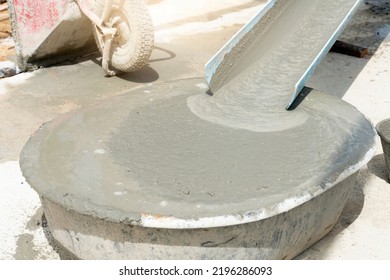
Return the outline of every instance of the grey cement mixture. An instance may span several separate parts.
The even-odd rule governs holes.
[[[309,116],[304,112],[291,114],[284,109],[289,105],[295,91],[296,85],[316,58],[322,51],[352,7],[356,4],[357,0],[341,1],[288,1],[276,1],[274,5],[242,40],[227,54],[212,80],[210,87],[214,94],[213,98],[203,95],[191,97],[188,102],[192,112],[201,118],[211,122],[261,132],[285,130],[304,123]]]
[[[45,125],[33,136],[21,154],[21,167],[28,182],[42,195],[64,207],[99,218],[146,226],[179,227],[188,228],[226,225],[263,219],[293,208],[325,191],[336,183],[357,171],[370,157],[375,143],[373,126],[356,109],[334,97],[314,91],[294,110],[286,113],[292,116],[303,113],[307,115],[306,121],[292,129],[272,132],[257,132],[225,126],[200,119],[186,106],[188,98],[202,93],[206,96],[205,90],[198,87],[202,79],[189,79],[141,89],[112,99],[107,102],[65,115]]]

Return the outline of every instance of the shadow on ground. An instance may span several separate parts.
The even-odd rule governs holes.
[[[388,182],[387,177],[387,173],[385,159],[383,154],[381,154],[373,157],[373,158],[368,164],[368,169],[370,173],[383,180],[387,182]]]

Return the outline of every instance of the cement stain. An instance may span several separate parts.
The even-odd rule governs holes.
[[[14,258],[20,260],[33,260],[37,257],[38,253],[38,252],[34,250],[34,244],[33,242],[34,236],[30,234],[26,233],[25,234],[19,235],[17,241],[16,246],[17,244],[15,255],[14,253]]]

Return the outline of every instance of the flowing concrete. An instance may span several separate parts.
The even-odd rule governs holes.
[[[336,35],[340,32],[360,1],[353,0],[343,1],[309,1],[299,0],[292,1],[280,0],[270,1],[266,7],[267,11],[252,28],[234,47],[231,51],[225,54],[210,82],[210,88],[216,97],[211,99],[204,95],[192,98],[188,101],[192,111],[202,119],[234,127],[263,132],[268,131],[277,131],[291,128],[306,121],[307,115],[298,113],[293,116],[284,110],[290,106],[319,61],[326,53],[336,39]]]
[[[79,258],[178,258],[182,252],[185,258],[276,258],[293,257],[318,240],[332,228],[343,208],[355,173],[373,156],[375,143],[373,126],[356,109],[334,97],[308,89],[309,95],[290,115],[306,113],[308,120],[293,129],[273,132],[257,132],[227,127],[200,119],[186,106],[188,97],[206,93],[201,86],[202,79],[189,79],[141,89],[134,92],[114,98],[107,102],[65,115],[45,125],[33,135],[21,154],[21,169],[28,182],[42,197],[54,238]],[[126,227],[130,239],[100,232],[106,220],[114,232],[123,232],[117,228]],[[132,232],[143,235],[141,243],[153,250],[138,255],[133,252],[140,250]],[[89,255],[87,248],[100,244],[105,248]],[[111,242],[120,246],[115,255],[105,244]],[[229,243],[232,236],[240,236],[231,246],[238,249],[231,250]],[[215,251],[215,244],[226,244],[227,248]],[[165,232],[157,242],[153,237],[158,232]],[[178,229],[183,229],[186,237],[178,238]],[[173,244],[177,251],[173,252],[166,247]],[[338,191],[326,192],[336,185]],[[212,250],[203,244],[213,244]],[[253,252],[247,254],[248,246]],[[160,247],[154,247],[155,241]]]

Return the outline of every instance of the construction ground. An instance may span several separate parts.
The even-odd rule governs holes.
[[[57,65],[0,79],[0,213],[0,260],[25,259],[59,259],[60,257],[51,245],[50,235],[42,217],[43,213],[38,196],[26,183],[19,168],[19,153],[30,136],[44,123],[72,110],[106,100],[112,97],[146,85],[187,78],[204,76],[204,65],[221,46],[258,11],[259,1],[250,0],[216,1],[199,0],[195,1],[162,0],[149,2],[149,8],[155,27],[155,47],[148,65],[139,71],[105,79],[100,63],[100,54],[96,53]],[[361,58],[330,52],[318,67],[307,85],[343,99],[356,107],[375,124],[382,120],[390,117],[390,2],[383,0],[370,0],[364,2],[355,16],[339,39],[345,42],[368,48],[368,54]],[[390,185],[386,177],[386,168],[382,148],[379,143],[376,155],[359,173],[357,182],[337,224],[327,236],[296,258],[298,259],[386,259],[390,259]],[[0,17],[0,61],[15,61],[15,53],[7,14],[6,3],[2,3]]]

